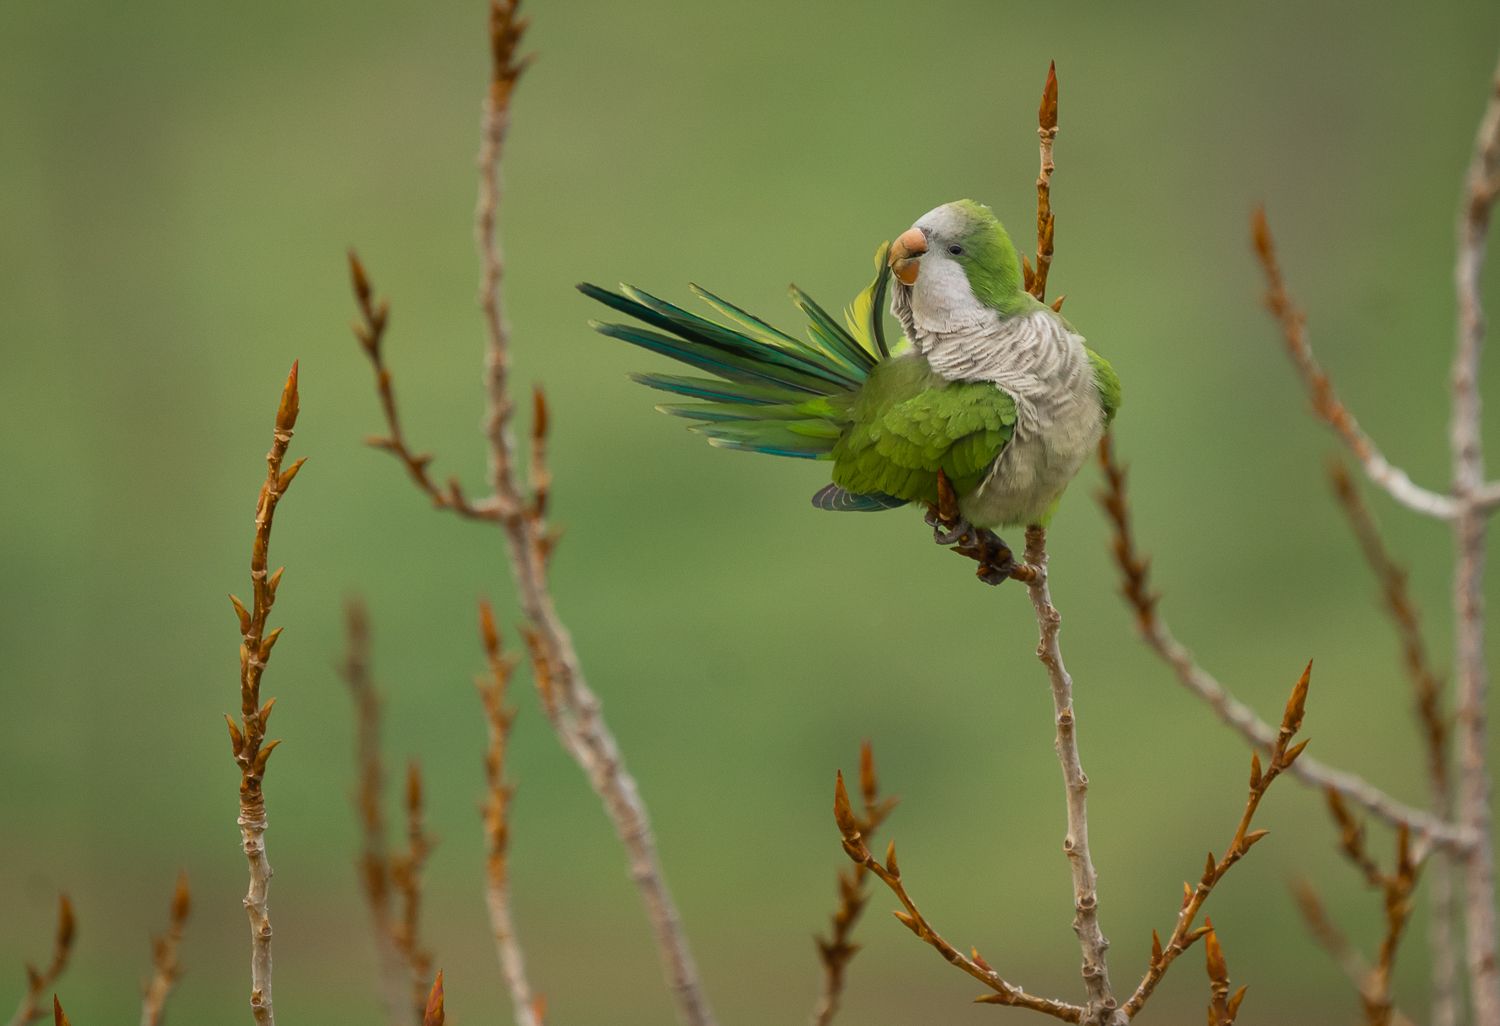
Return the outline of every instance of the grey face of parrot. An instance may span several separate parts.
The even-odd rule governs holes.
[[[966,254],[966,241],[974,230],[973,216],[958,203],[950,203],[936,208],[925,214],[892,245],[891,262],[897,281],[894,288],[901,294],[893,298],[896,306],[906,306],[916,327],[924,332],[950,332],[974,325],[993,313],[974,295],[963,261]]]

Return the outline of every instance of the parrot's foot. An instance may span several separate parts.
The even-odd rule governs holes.
[[[959,513],[955,496],[945,475],[940,472],[938,481],[939,503],[929,507],[924,521],[933,528],[934,542],[977,562],[976,576],[987,584],[998,585],[1011,577],[1022,567],[1005,541],[988,529],[975,527]]]

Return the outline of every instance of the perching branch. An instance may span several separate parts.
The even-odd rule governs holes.
[[[52,950],[47,965],[40,969],[30,964],[25,965],[27,986],[17,1009],[8,1026],[26,1026],[45,1017],[44,995],[53,988],[68,965],[76,936],[76,920],[71,902],[66,894],[60,894],[58,901],[57,917]]]
[[[888,846],[884,864],[871,853],[859,828],[859,818],[854,814],[841,772],[836,777],[834,816],[841,834],[844,851],[856,865],[862,866],[888,887],[905,909],[894,912],[896,918],[922,941],[935,949],[945,960],[989,988],[993,993],[976,998],[978,1002],[1025,1008],[1044,1013],[1065,1022],[1081,1022],[1085,1009],[1080,1006],[1031,994],[1003,978],[972,947],[969,956],[965,956],[935,930],[918,908],[906,890],[897,860],[893,840]]]
[[[252,954],[250,1006],[257,1026],[275,1026],[272,993],[272,931],[268,906],[268,892],[272,871],[263,841],[267,823],[262,784],[267,762],[279,740],[265,741],[265,727],[276,699],[260,703],[260,679],[282,628],[266,631],[266,622],[273,605],[284,568],[268,574],[268,552],[275,510],[306,459],[298,459],[283,471],[282,466],[299,412],[298,365],[294,362],[285,384],[276,415],[272,446],[267,455],[267,475],[258,497],[251,560],[252,603],[249,609],[235,596],[230,596],[241,629],[240,664],[241,723],[226,716],[234,759],[241,771],[239,825],[250,878],[244,904],[250,924]]]
[[[476,687],[480,696],[488,729],[488,741],[485,759],[486,795],[483,807],[483,822],[486,847],[486,878],[485,895],[497,956],[510,994],[516,1026],[542,1026],[544,1003],[542,996],[532,989],[526,973],[524,956],[512,913],[508,855],[510,803],[515,790],[505,776],[505,755],[516,712],[506,705],[508,687],[515,662],[501,652],[500,638],[489,602],[479,602],[480,632],[488,666],[487,674],[476,677]]]
[[[811,1019],[813,1026],[828,1026],[836,1016],[840,1006],[847,968],[860,947],[852,941],[853,932],[869,900],[867,867],[857,862],[852,869],[838,874],[839,903],[832,917],[829,936],[815,938],[823,973],[822,988]],[[871,743],[867,741],[861,746],[860,777],[863,810],[854,823],[867,842],[893,810],[898,801],[893,798],[880,798]]]
[[[1370,480],[1408,508],[1441,519],[1452,519],[1457,513],[1454,498],[1416,485],[1403,470],[1391,464],[1360,427],[1353,415],[1339,398],[1328,376],[1315,357],[1306,336],[1304,316],[1287,291],[1264,210],[1258,208],[1251,219],[1254,248],[1266,280],[1265,304],[1280,326],[1287,352],[1309,392],[1314,412],[1330,426],[1360,463]]]
[[[1310,663],[1293,688],[1285,707],[1282,721],[1270,748],[1269,759],[1263,769],[1259,753],[1252,754],[1247,801],[1236,830],[1222,857],[1217,859],[1209,852],[1203,872],[1196,886],[1184,882],[1182,903],[1172,932],[1164,946],[1153,930],[1151,959],[1147,972],[1124,1007],[1127,1018],[1135,1018],[1174,961],[1199,938],[1212,932],[1212,926],[1194,927],[1196,916],[1222,878],[1268,831],[1250,829],[1262,799],[1279,775],[1296,764],[1308,742],[1291,743],[1303,722],[1311,668]]]
[[[1072,680],[1063,663],[1059,642],[1061,617],[1051,600],[1047,569],[1046,531],[1035,525],[1027,529],[1026,565],[1034,571],[1028,587],[1039,630],[1037,655],[1047,672],[1055,713],[1056,736],[1054,745],[1063,773],[1067,812],[1067,832],[1063,846],[1072,871],[1075,915],[1073,924],[1082,952],[1082,974],[1088,998],[1082,1020],[1085,1024],[1114,1022],[1117,1003],[1109,981],[1106,956],[1109,943],[1101,931],[1098,915],[1097,877],[1089,847],[1086,796],[1088,780],[1080,764],[1072,693]]]
[[[177,954],[191,909],[191,897],[186,874],[181,872],[177,880],[169,912],[168,928],[164,934],[152,939],[152,952],[153,974],[145,986],[142,1004],[141,1026],[160,1026],[163,1020],[166,1002],[181,974]]]
[[[1125,470],[1115,459],[1110,439],[1106,436],[1099,453],[1106,486],[1098,497],[1113,528],[1112,552],[1121,575],[1122,593],[1134,614],[1137,630],[1148,647],[1172,669],[1182,686],[1207,704],[1218,718],[1241,734],[1251,745],[1264,751],[1273,745],[1277,733],[1196,662],[1191,653],[1175,637],[1157,611],[1158,597],[1149,586],[1149,560],[1137,549],[1131,525]],[[1471,834],[1458,826],[1399,801],[1358,776],[1308,758],[1299,760],[1290,770],[1298,779],[1321,790],[1333,788],[1350,801],[1395,827],[1405,823],[1421,841],[1458,850],[1468,850]]]

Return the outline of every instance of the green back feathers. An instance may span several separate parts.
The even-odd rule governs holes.
[[[852,493],[880,493],[911,501],[937,502],[937,473],[941,468],[961,495],[977,487],[1015,430],[1016,408],[1010,397],[988,382],[949,383],[931,371],[926,361],[914,355],[894,359],[880,364],[850,406],[850,426],[833,449],[833,482]]]
[[[1106,429],[1110,426],[1121,404],[1122,394],[1120,379],[1110,363],[1097,353],[1090,349],[1085,349],[1094,370],[1095,381],[1104,413]]]

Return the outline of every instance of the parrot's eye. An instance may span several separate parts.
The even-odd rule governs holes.
[[[950,244],[948,247],[948,252],[954,256],[962,255],[964,251],[961,245],[955,244]]]

